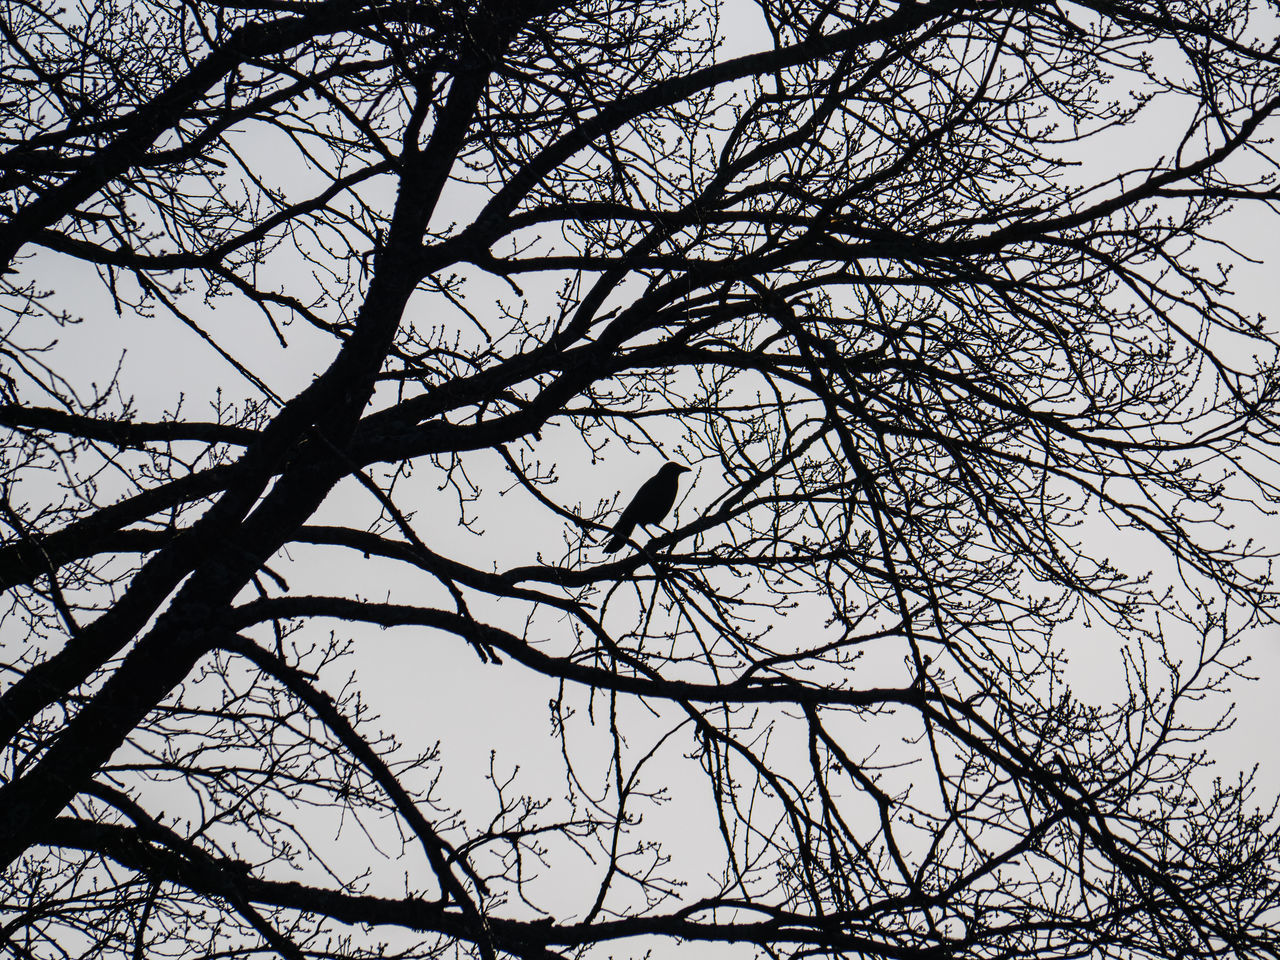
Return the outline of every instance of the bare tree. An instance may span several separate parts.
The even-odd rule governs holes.
[[[0,941],[13,956],[558,957],[726,948],[771,956],[1002,957],[1280,956],[1280,833],[1246,776],[1212,781],[1207,771],[1254,628],[1276,612],[1266,522],[1277,499],[1275,334],[1234,280],[1268,250],[1247,232],[1276,200],[1273,116],[1280,104],[1276,11],[1243,0],[527,2],[480,0],[8,1],[0,6],[4,337],[0,343],[3,638]],[[690,466],[672,514],[613,556],[602,548],[627,499],[664,459]]]

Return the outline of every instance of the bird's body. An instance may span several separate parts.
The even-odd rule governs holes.
[[[678,490],[678,476],[690,468],[667,461],[656,474],[642,485],[629,504],[622,512],[611,532],[611,537],[605,547],[605,552],[614,553],[624,545],[636,526],[658,523],[664,518],[674,503]]]

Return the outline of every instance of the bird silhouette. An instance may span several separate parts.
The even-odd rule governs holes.
[[[666,462],[656,474],[641,486],[629,504],[622,512],[611,532],[611,537],[604,549],[609,553],[617,552],[625,543],[637,525],[657,524],[666,516],[674,503],[678,490],[678,477],[683,472],[687,472],[690,468],[671,462]]]

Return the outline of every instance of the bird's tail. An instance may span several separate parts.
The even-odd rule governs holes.
[[[615,529],[611,537],[604,547],[605,553],[614,553],[621,549],[634,529],[634,523],[623,529]]]

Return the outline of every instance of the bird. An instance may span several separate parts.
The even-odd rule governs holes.
[[[616,552],[623,546],[637,525],[657,524],[665,517],[673,505],[678,491],[678,478],[681,473],[690,471],[688,467],[672,462],[665,462],[656,474],[641,486],[629,504],[622,512],[611,531],[611,537],[604,549],[608,553]]]

